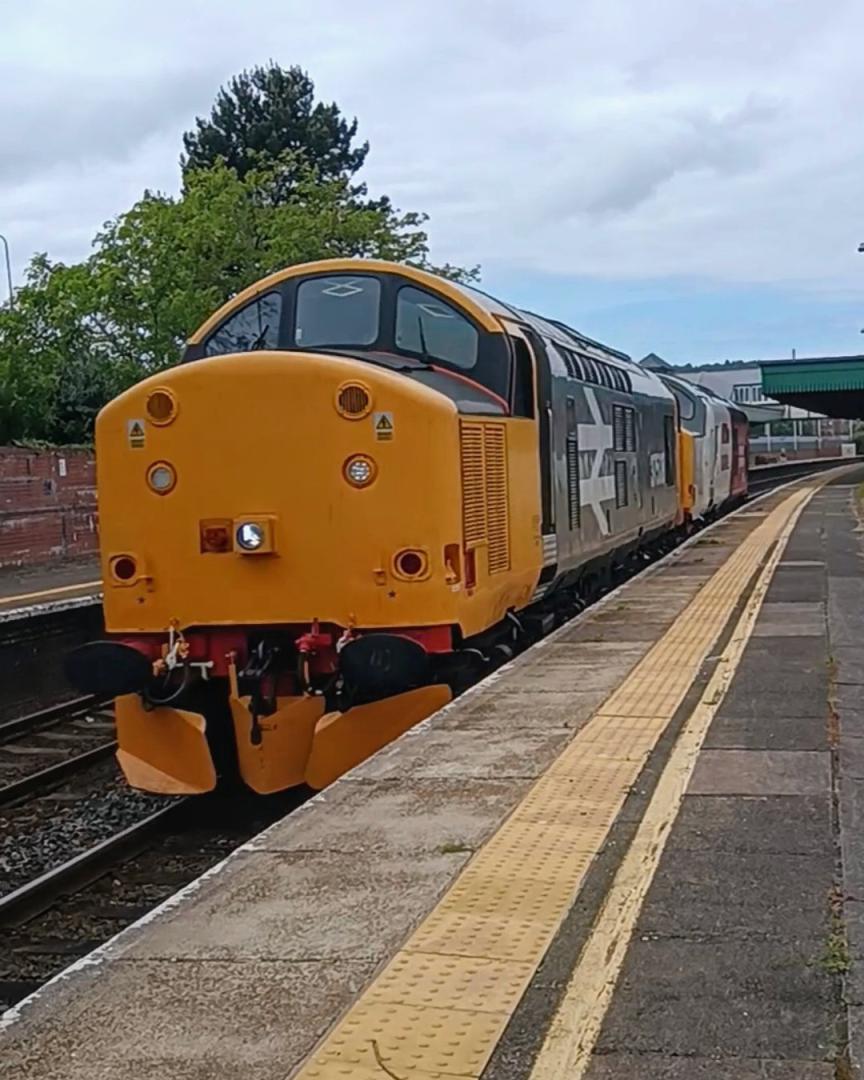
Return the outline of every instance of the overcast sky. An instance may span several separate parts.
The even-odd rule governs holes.
[[[126,209],[147,187],[176,191],[182,132],[209,107],[220,84],[240,69],[272,59],[307,68],[321,96],[357,118],[372,148],[363,173],[372,190],[388,193],[401,208],[428,211],[433,253],[440,260],[482,265],[486,289],[576,324],[586,332],[640,356],[651,349],[675,362],[864,350],[864,256],[855,252],[864,235],[864,2],[853,0],[453,0],[318,4],[291,0],[149,0],[146,4],[109,0],[33,0],[4,6],[0,36],[0,230],[10,241],[16,279],[37,249],[69,262],[86,256],[93,233],[104,220]]]

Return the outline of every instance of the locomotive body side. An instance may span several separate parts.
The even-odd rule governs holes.
[[[596,566],[611,559],[623,562],[630,550],[673,528],[679,513],[676,467],[675,399],[657,378],[595,347],[579,350],[558,335],[541,339],[549,364],[551,377],[549,394],[551,495],[548,527],[544,528],[545,562],[556,569],[548,591],[572,587]]]

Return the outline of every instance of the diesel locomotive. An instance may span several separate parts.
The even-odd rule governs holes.
[[[704,408],[683,409],[677,386],[571,328],[418,269],[380,261],[329,260],[282,269],[231,299],[191,337],[181,364],[138,383],[106,406],[96,421],[98,492],[107,641],[89,644],[68,657],[68,675],[80,689],[115,697],[119,762],[130,785],[161,793],[200,793],[238,777],[255,792],[270,793],[303,783],[319,789],[450,700],[452,692],[578,610],[621,564],[644,556],[732,497],[731,470],[740,460]],[[727,480],[703,491],[709,454]]]

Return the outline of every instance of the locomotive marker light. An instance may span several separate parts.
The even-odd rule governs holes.
[[[175,487],[177,478],[174,468],[166,462],[157,462],[150,467],[147,474],[147,482],[152,491],[160,495],[168,494]]]
[[[177,402],[173,393],[165,388],[157,388],[149,394],[146,403],[146,410],[149,420],[154,424],[161,426],[169,424],[177,417]]]

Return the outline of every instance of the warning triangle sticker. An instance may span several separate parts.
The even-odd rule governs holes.
[[[376,425],[376,430],[381,431],[392,431],[392,422],[386,414],[382,414],[379,418]]]

